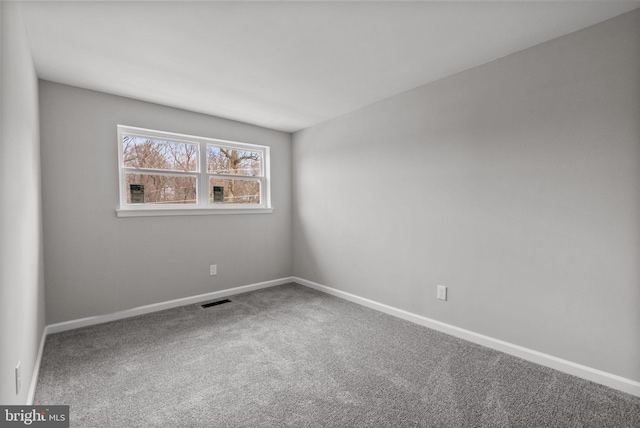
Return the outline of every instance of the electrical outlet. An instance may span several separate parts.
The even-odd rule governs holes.
[[[21,386],[21,364],[19,360],[15,368],[15,377],[16,391],[16,395],[19,395]]]
[[[213,264],[211,265],[210,266],[210,276],[218,275],[217,274],[217,265]]]
[[[446,301],[447,299],[447,287],[443,285],[437,285],[437,297],[438,299]]]

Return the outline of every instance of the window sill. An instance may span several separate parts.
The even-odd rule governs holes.
[[[117,217],[144,217],[167,216],[185,216],[202,215],[255,214],[268,214],[273,213],[274,209],[261,207],[257,208],[241,208],[232,207],[228,208],[169,208],[131,209],[125,208],[116,209],[116,213]]]

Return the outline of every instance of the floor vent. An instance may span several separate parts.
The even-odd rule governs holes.
[[[206,308],[222,304],[232,302],[228,299],[224,299],[224,300],[217,301],[204,304],[201,305],[202,308]]]

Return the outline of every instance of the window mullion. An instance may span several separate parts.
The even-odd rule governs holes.
[[[200,166],[199,185],[197,190],[198,194],[198,202],[200,206],[209,206],[209,189],[207,169],[207,143],[201,141],[199,144],[199,156]]]

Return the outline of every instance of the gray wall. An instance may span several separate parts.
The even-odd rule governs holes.
[[[0,54],[0,103],[1,107],[0,122],[0,328],[0,404],[25,404],[44,327],[44,285],[43,281],[41,201],[37,79],[20,10],[20,4],[0,2],[0,33],[1,41]],[[22,380],[20,395],[15,394],[14,367],[21,360]]]
[[[328,286],[551,355],[640,381],[640,117],[640,10],[408,92],[294,134],[293,152],[294,214],[294,275]],[[449,301],[435,300],[436,283],[449,286]]]
[[[41,81],[40,88],[45,274],[47,324],[110,313],[140,306],[289,276],[292,270],[291,191],[291,138],[290,134],[166,107],[48,82]],[[265,145],[271,146],[272,203],[275,209],[274,214],[258,214],[117,218],[115,211],[118,203],[117,124]],[[209,276],[209,264],[218,264],[218,276]]]

